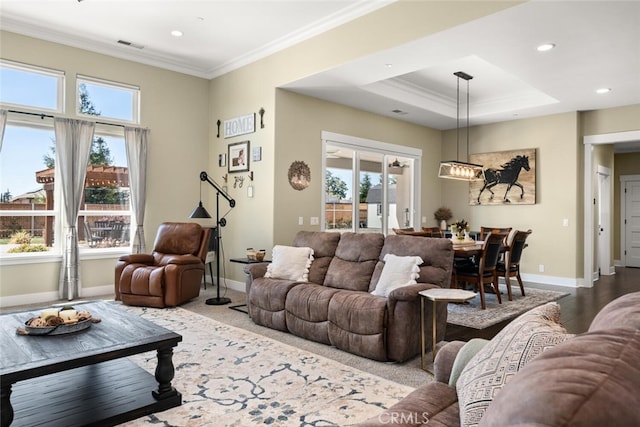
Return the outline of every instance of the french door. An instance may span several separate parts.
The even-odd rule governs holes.
[[[324,173],[322,229],[330,231],[377,232],[387,234],[395,228],[407,228],[419,223],[419,177],[421,150],[327,132],[323,132]]]

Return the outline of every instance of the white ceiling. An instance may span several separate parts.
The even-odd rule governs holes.
[[[532,1],[410,43],[360,59],[286,85],[289,89],[315,97],[438,129],[455,129],[457,109],[455,71],[464,71],[474,77],[469,83],[471,125],[574,111],[593,110],[640,103],[640,1]],[[206,78],[212,78],[261,58],[384,6],[392,1],[351,0],[312,1],[298,0],[213,1],[33,0],[1,0],[0,5],[0,25],[2,29]],[[466,82],[461,81],[461,119],[466,121]],[[544,42],[556,43],[556,48],[543,54],[535,48]],[[599,96],[594,90],[604,87],[611,88],[611,92]],[[117,44],[118,40],[140,45],[143,49]],[[177,39],[169,34],[176,28],[185,34]]]

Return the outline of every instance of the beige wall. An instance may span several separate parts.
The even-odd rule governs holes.
[[[580,215],[581,198],[578,189],[578,160],[580,156],[580,147],[578,139],[577,113],[569,113],[529,119],[523,119],[472,128],[470,134],[470,154],[519,149],[536,149],[536,205],[492,205],[468,206],[469,183],[442,179],[442,203],[452,208],[454,219],[467,219],[472,229],[478,229],[482,226],[510,226],[517,229],[533,229],[521,268],[523,273],[535,276],[545,276],[560,284],[574,285],[577,277],[581,276],[581,251],[582,233]],[[444,132],[443,150],[445,159],[456,159],[456,130]],[[563,227],[564,218],[569,219],[569,227]],[[466,151],[466,145],[460,148],[461,158]],[[544,272],[539,272],[538,265],[544,265]]]
[[[198,201],[198,172],[206,167],[208,155],[209,115],[208,81],[206,80],[61,45],[2,31],[0,39],[0,51],[3,59],[46,67],[64,71],[66,78],[66,111],[74,112],[75,75],[80,74],[139,86],[141,90],[141,126],[151,128],[148,152],[147,208],[145,220],[146,244],[151,249],[158,225],[164,221],[188,221],[188,216]],[[60,261],[34,264],[3,265],[0,272],[0,294],[3,298],[26,293],[43,293],[56,292]],[[113,270],[116,259],[116,255],[108,258],[96,259],[81,259],[81,277],[83,288],[114,285]]]
[[[319,226],[310,226],[308,222],[310,216],[320,217],[323,200],[322,191],[322,155],[321,132],[325,131],[392,144],[422,149],[422,213],[430,218],[437,207],[440,199],[440,185],[432,171],[437,169],[440,157],[440,132],[435,130],[388,118],[286,91],[279,90],[276,99],[278,115],[276,119],[277,134],[275,186],[278,190],[274,196],[275,202],[274,242],[280,244],[290,244],[297,230],[320,230]],[[305,161],[311,169],[311,185],[303,191],[294,190],[288,183],[287,172],[290,165],[295,160]],[[305,225],[298,226],[298,216],[305,217]]]
[[[319,144],[318,129],[323,130],[316,122],[317,118],[308,114],[298,115],[299,121],[290,120],[279,110],[290,105],[286,103],[276,105],[276,88],[296,80],[383,50],[512,6],[521,2],[403,2],[395,3],[273,55],[212,80],[209,89],[211,104],[209,123],[213,130],[210,134],[210,154],[208,167],[217,182],[226,171],[217,166],[217,155],[227,150],[228,144],[249,139],[251,146],[262,146],[264,161],[250,165],[254,175],[255,198],[248,200],[245,189],[232,188],[232,173],[229,177],[229,193],[238,200],[237,206],[227,215],[228,225],[222,232],[222,242],[228,258],[242,256],[247,247],[270,249],[275,242],[290,242],[291,227],[297,228],[298,216],[319,216],[321,199],[320,194],[311,197],[311,188],[304,191],[305,207],[300,215],[285,204],[287,214],[276,201],[283,197],[288,202],[288,185],[283,189],[277,184],[282,175],[277,175],[286,162],[285,176],[293,154],[314,141]],[[265,128],[248,135],[226,139],[215,137],[215,123],[258,111],[261,107],[265,109]],[[227,276],[237,281],[244,281],[243,266],[226,261],[224,268]],[[390,123],[389,119],[352,111],[359,118]],[[349,127],[342,127],[356,133],[370,125],[352,123]],[[297,125],[300,134],[315,133],[309,141],[294,135]],[[312,159],[312,176],[318,176],[318,159]],[[320,189],[318,179],[311,182],[316,190]],[[324,124],[331,125],[335,118],[330,118]],[[340,121],[348,122],[351,118],[344,116]],[[308,199],[313,199],[313,206],[306,203]],[[324,106],[325,112],[332,109]]]

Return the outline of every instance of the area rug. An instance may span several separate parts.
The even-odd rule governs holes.
[[[122,306],[124,308],[183,336],[183,340],[174,350],[175,377],[171,384],[182,393],[183,402],[182,406],[140,418],[122,425],[129,426],[236,426],[240,427],[260,425],[281,426],[348,426],[362,421],[381,412],[407,395],[413,388],[396,383],[242,329],[236,328],[181,308],[159,309]],[[151,373],[156,370],[156,353],[146,353],[129,358]]]
[[[525,297],[522,296],[519,288],[512,288],[513,294],[513,301],[508,301],[506,286],[500,285],[502,304],[498,304],[497,295],[485,292],[486,310],[481,310],[480,296],[479,292],[474,298],[463,304],[448,303],[448,316],[447,323],[475,329],[483,329],[507,320],[514,318],[523,313],[535,307],[562,298],[570,293],[530,288],[525,287]]]

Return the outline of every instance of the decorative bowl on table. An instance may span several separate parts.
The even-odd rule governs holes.
[[[59,335],[72,333],[84,330],[90,327],[92,323],[96,323],[101,320],[94,318],[89,311],[77,311],[72,307],[66,306],[61,308],[51,308],[43,310],[39,317],[33,317],[27,320],[24,327],[18,328],[17,333],[23,335]]]

